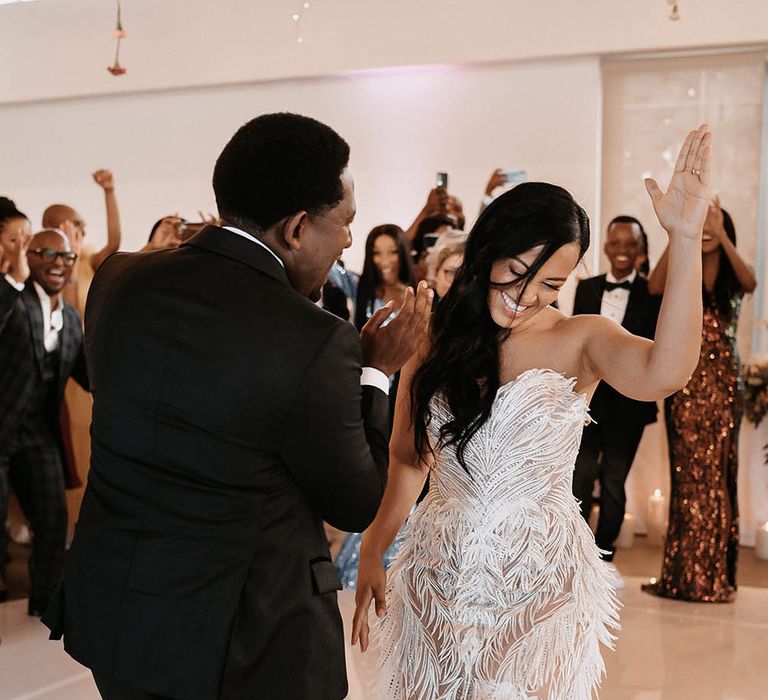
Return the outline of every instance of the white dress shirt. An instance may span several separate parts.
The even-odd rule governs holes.
[[[60,296],[57,301],[56,308],[52,308],[50,298],[43,288],[35,281],[33,284],[39,298],[42,310],[43,324],[43,335],[45,350],[49,353],[57,349],[59,344],[59,334],[63,326],[63,302]]]
[[[630,290],[618,288],[610,291],[605,290],[602,295],[600,315],[610,319],[621,325],[624,319],[629,298]],[[633,271],[630,275],[622,279],[618,280],[609,271],[606,276],[606,281],[614,284],[624,282],[633,283],[637,275],[637,271]]]
[[[377,388],[389,395],[390,384],[389,379],[382,371],[372,367],[363,367],[361,377],[361,386],[372,386]],[[285,266],[282,260],[265,244],[252,235],[238,228],[231,226],[224,226],[223,228],[233,233],[249,240],[267,250],[280,264],[284,268]]]
[[[19,292],[23,292],[25,285],[24,283],[20,283],[15,280],[10,274],[5,274],[5,278],[7,282]]]

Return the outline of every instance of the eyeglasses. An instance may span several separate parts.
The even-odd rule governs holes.
[[[38,248],[27,252],[41,257],[44,262],[54,262],[59,256],[65,266],[72,266],[78,258],[77,254],[73,252],[60,252],[52,248]]]

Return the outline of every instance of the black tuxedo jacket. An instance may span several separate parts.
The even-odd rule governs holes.
[[[591,413],[597,423],[620,423],[624,421],[639,422],[644,425],[655,422],[657,417],[657,406],[655,402],[642,402],[625,397],[602,380],[598,386],[590,404]],[[646,279],[637,274],[632,284],[624,317],[621,325],[631,333],[650,339],[654,339],[661,298],[649,293]],[[606,275],[601,275],[580,281],[577,287],[574,304],[573,315],[582,314],[600,314],[603,293],[605,289]]]
[[[0,274],[0,451],[10,446],[27,412],[31,395],[42,380],[42,372],[45,353],[43,336],[44,328],[40,301],[31,280],[20,293]],[[79,314],[71,305],[63,304],[63,327],[59,334],[59,358],[57,392],[57,400],[48,417],[51,431],[62,455],[62,465],[66,467],[62,436],[59,424],[59,410],[67,380],[72,377],[87,390],[89,386],[83,349],[82,322]]]
[[[115,255],[102,265],[93,282],[86,312],[86,345],[94,396],[91,470],[74,541],[65,563],[63,586],[44,619],[75,659],[129,686],[183,700],[266,698],[338,700],[347,694],[342,626],[335,595],[341,584],[330,557],[321,521],[346,531],[363,531],[372,521],[384,493],[388,455],[388,399],[379,389],[360,386],[361,350],[355,328],[313,304],[290,287],[284,268],[268,250],[229,231],[209,225],[176,250]]]

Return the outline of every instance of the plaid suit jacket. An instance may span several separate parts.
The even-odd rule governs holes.
[[[44,358],[43,325],[42,311],[39,299],[31,281],[21,293],[8,283],[4,276],[0,276],[0,452],[10,446],[25,416],[32,393],[42,378],[42,369]],[[49,416],[51,431],[62,455],[62,464],[66,465],[59,419],[59,408],[63,399],[65,385],[71,375],[86,391],[89,386],[84,354],[82,326],[80,315],[72,306],[64,303],[63,316],[63,327],[59,335],[60,360],[58,377],[56,411]],[[71,475],[65,471],[68,487],[74,486]]]

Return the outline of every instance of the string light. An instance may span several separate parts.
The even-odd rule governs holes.
[[[302,28],[302,24],[305,14],[311,7],[311,2],[308,0],[304,0],[300,8],[292,14],[292,19],[294,23],[296,40],[296,44],[303,44],[304,40]]]

